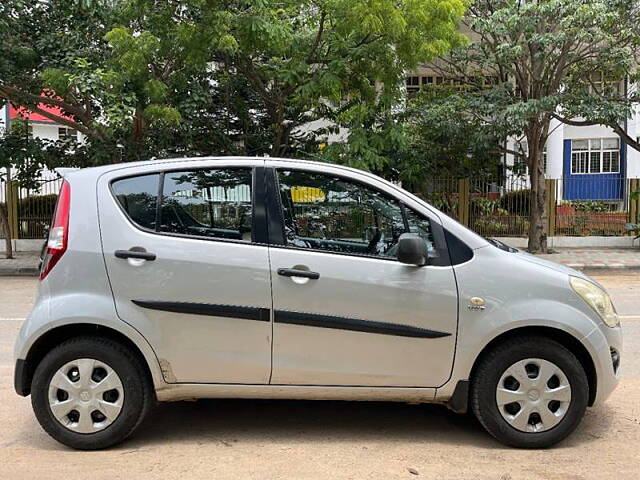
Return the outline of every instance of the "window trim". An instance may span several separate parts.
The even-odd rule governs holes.
[[[79,134],[78,130],[70,127],[64,126],[58,126],[58,140],[66,140],[70,139],[76,142],[80,141],[79,140]],[[70,135],[69,132],[74,132],[74,134]],[[63,134],[61,131],[62,129],[64,132]]]
[[[448,247],[444,234],[444,230],[441,224],[433,220],[432,216],[420,212],[406,204],[403,200],[388,192],[380,189],[364,181],[345,175],[333,172],[329,173],[311,170],[293,165],[284,167],[265,167],[272,172],[273,189],[270,198],[266,201],[276,203],[278,210],[278,221],[282,239],[276,243],[270,228],[270,247],[293,250],[304,252],[312,252],[324,254],[345,256],[357,258],[380,260],[401,263],[394,257],[343,252],[320,249],[299,247],[287,245],[284,233],[284,215],[280,192],[280,182],[277,174],[279,170],[292,170],[314,174],[331,176],[377,191],[391,200],[398,202],[403,218],[403,222],[406,228],[408,221],[405,208],[425,217],[429,220],[438,256],[431,258],[425,267],[442,267],[451,266]]]
[[[130,224],[135,228],[143,232],[160,236],[227,243],[249,246],[268,246],[268,236],[265,232],[266,228],[266,210],[257,208],[258,203],[265,205],[265,176],[258,175],[266,167],[252,165],[250,166],[230,166],[180,167],[128,174],[110,179],[108,183],[108,188],[113,200]],[[252,220],[252,238],[250,242],[239,240],[214,237],[208,237],[170,232],[163,232],[158,230],[159,225],[158,218],[164,186],[164,177],[166,173],[187,171],[208,170],[214,169],[249,169],[252,176],[251,184]],[[156,200],[156,229],[147,228],[140,225],[132,219],[118,199],[113,189],[113,184],[117,181],[149,175],[158,175],[158,196]],[[257,238],[264,239],[264,243],[255,240]],[[262,198],[256,196],[259,189]],[[258,180],[259,176],[263,179],[262,184]]]
[[[596,138],[583,138],[571,139],[570,164],[570,175],[620,175],[622,168],[622,162],[621,147],[622,143],[618,137],[598,137]],[[586,162],[587,170],[590,170],[591,162],[591,152],[599,152],[599,172],[593,172],[589,171],[585,172],[574,172],[573,165],[573,157],[574,153],[586,153],[587,155]],[[603,157],[604,153],[612,153],[616,152],[618,156],[618,167],[617,171],[612,171],[606,172],[602,171],[604,159]],[[618,147],[614,149],[604,149],[603,146],[605,140],[611,140],[614,139],[618,141]],[[587,141],[588,148],[584,150],[574,150],[574,141]],[[600,140],[600,149],[591,150],[591,140]]]

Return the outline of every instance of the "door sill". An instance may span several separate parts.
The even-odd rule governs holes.
[[[374,401],[390,401],[420,403],[430,403],[434,401],[436,389],[425,387],[382,387],[360,386],[334,386],[270,385],[211,384],[190,384],[165,384],[156,390],[157,400],[163,402],[211,398],[268,399],[317,400]]]

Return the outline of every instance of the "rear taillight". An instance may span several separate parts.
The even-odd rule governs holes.
[[[44,279],[60,259],[67,249],[68,243],[69,218],[70,208],[70,186],[68,182],[63,181],[59,194],[49,234],[45,254],[42,263],[40,275],[40,280]]]

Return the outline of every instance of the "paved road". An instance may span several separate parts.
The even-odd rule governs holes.
[[[443,407],[382,403],[262,401],[206,401],[170,404],[159,407],[133,438],[121,446],[102,452],[76,452],[57,444],[42,431],[32,415],[29,400],[15,395],[12,384],[12,347],[18,330],[33,301],[35,278],[0,278],[0,479],[27,478],[84,479],[150,478],[265,479],[408,479],[412,478],[513,480],[520,479],[637,479],[640,468],[640,288],[640,275],[597,277],[612,293],[619,312],[624,315],[625,343],[622,384],[606,404],[590,410],[578,430],[565,442],[553,449],[540,451],[524,451],[505,448],[490,438],[471,417],[452,414]]]

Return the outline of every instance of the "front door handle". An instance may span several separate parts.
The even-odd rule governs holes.
[[[320,274],[316,272],[305,270],[285,268],[279,268],[277,271],[278,275],[289,277],[298,277],[311,279],[316,280],[320,278]]]
[[[134,259],[139,259],[143,260],[152,261],[156,259],[156,254],[149,252],[144,251],[126,250],[115,250],[114,254],[116,258],[127,259],[131,258]]]

